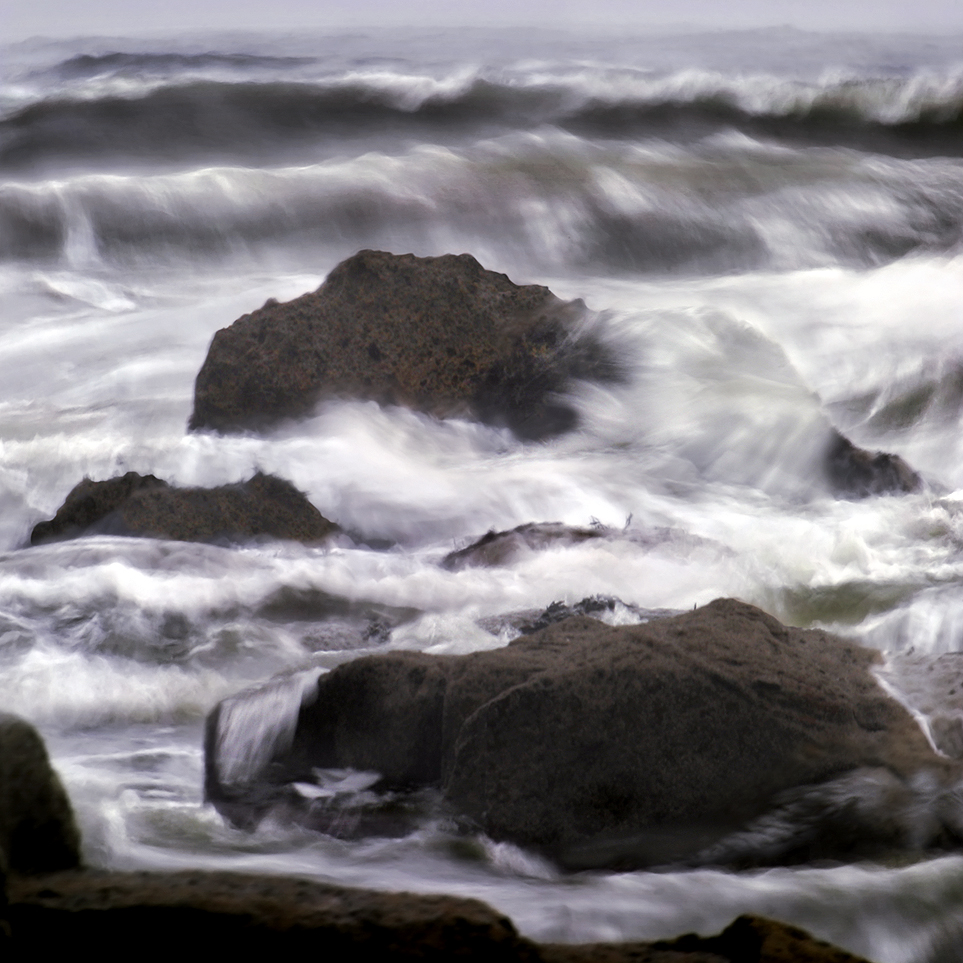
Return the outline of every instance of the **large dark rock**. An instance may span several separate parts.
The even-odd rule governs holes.
[[[491,837],[537,848],[570,867],[654,865],[668,861],[761,862],[863,853],[868,849],[935,845],[960,835],[961,819],[950,790],[955,765],[935,754],[912,716],[880,687],[871,673],[876,653],[822,632],[788,628],[758,609],[735,600],[720,600],[696,611],[635,626],[611,627],[586,617],[571,618],[516,640],[502,649],[446,658],[403,651],[361,658],[322,676],[299,713],[290,748],[272,761],[272,779],[310,779],[311,768],[344,767],[380,772],[388,787],[439,785],[455,810]],[[923,769],[946,790],[922,839],[914,827],[915,779]],[[208,751],[208,796],[240,801],[220,779],[216,751]],[[772,839],[753,829],[752,821],[773,809],[781,815]],[[209,721],[208,750],[219,744],[217,713]]]
[[[249,959],[254,952],[272,957],[282,951],[313,951],[330,960],[364,959],[443,961],[538,961],[537,947],[519,936],[510,920],[479,901],[457,897],[371,892],[276,876],[244,876],[230,873],[189,871],[178,873],[75,872],[19,881],[11,886],[9,916],[13,949],[37,959],[38,953],[60,951],[65,944],[142,946],[147,937],[151,953],[183,953],[188,945],[215,944],[218,951]]]
[[[586,310],[581,302],[563,303],[544,286],[517,286],[504,275],[485,270],[470,254],[426,258],[364,250],[336,266],[318,290],[282,304],[272,301],[216,333],[197,379],[190,428],[227,432],[268,427],[282,419],[304,417],[319,400],[335,397],[359,398],[406,406],[438,416],[469,415],[491,423],[507,425],[524,438],[542,437],[574,427],[575,412],[558,397],[573,377],[613,373],[599,345],[587,338],[573,340],[574,325]]]
[[[30,724],[13,715],[0,713],[0,869],[16,874],[47,872],[76,867],[80,861],[80,839],[68,798],[50,763],[42,738]]]
[[[214,940],[219,951],[249,958],[252,953],[309,952],[337,961],[368,957],[381,961],[478,961],[532,963],[861,963],[865,961],[814,939],[801,930],[765,918],[742,916],[716,937],[690,935],[657,943],[536,944],[519,935],[510,919],[477,900],[448,896],[366,891],[277,876],[248,876],[223,872],[133,873],[89,871],[53,874],[14,881],[10,888],[9,939],[0,945],[12,959],[34,959],[44,952],[59,952],[66,941],[80,944],[140,945],[148,932],[151,953],[183,953],[185,945]]]
[[[104,481],[85,479],[73,488],[52,520],[38,523],[31,533],[31,544],[36,545],[93,532],[191,541],[246,540],[258,537],[267,537],[313,543],[321,541],[338,531],[338,527],[328,520],[290,483],[274,476],[258,473],[246,482],[211,489],[174,487],[155,477],[130,473]]]
[[[872,452],[859,448],[842,435],[834,431],[825,456],[825,469],[830,485],[837,494],[848,497],[862,498],[874,495],[908,493],[920,490],[923,484],[921,476],[900,456],[880,451]]]

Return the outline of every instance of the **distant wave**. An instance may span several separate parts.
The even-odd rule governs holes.
[[[303,57],[283,57],[236,53],[224,53],[210,52],[198,54],[168,53],[135,53],[114,52],[100,55],[80,54],[58,64],[49,72],[63,78],[86,78],[108,74],[173,73],[177,71],[193,71],[214,68],[228,68],[232,70],[263,69],[281,69],[302,66],[313,62],[315,58]]]
[[[922,73],[906,78],[828,77],[816,84],[761,76],[735,77],[693,69],[658,78],[637,70],[586,68],[564,72],[462,73],[443,78],[392,72],[350,72],[326,79],[229,82],[211,79],[96,85],[22,106],[0,122],[0,166],[10,168],[115,156],[166,159],[209,156],[246,158],[288,146],[308,144],[338,133],[410,129],[412,136],[453,128],[472,129],[485,124],[517,129],[551,124],[582,133],[620,138],[656,137],[685,142],[728,129],[795,143],[844,146],[903,156],[960,155],[963,151],[963,73]],[[65,64],[91,70],[111,58],[135,58],[127,53],[74,59]],[[137,59],[182,58],[186,66],[205,57],[236,59],[228,55],[135,55]],[[271,58],[255,58],[261,67]]]
[[[0,188],[0,258],[74,261],[222,257],[257,246],[285,246],[302,253],[328,248],[418,246],[450,250],[507,251],[551,271],[591,267],[605,271],[736,270],[760,266],[797,267],[839,263],[871,266],[917,250],[952,250],[963,241],[963,181],[960,161],[949,159],[915,161],[868,158],[851,152],[827,151],[815,155],[764,146],[735,134],[695,150],[674,146],[601,145],[555,129],[534,133],[512,133],[459,150],[426,145],[396,156],[372,152],[357,158],[304,166],[266,169],[225,166],[151,176],[94,174],[39,182],[8,183]]]

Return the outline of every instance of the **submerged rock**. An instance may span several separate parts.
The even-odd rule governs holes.
[[[603,526],[580,528],[556,522],[523,524],[509,531],[497,532],[491,530],[470,545],[450,553],[442,560],[442,566],[452,572],[472,567],[492,567],[508,564],[526,551],[536,551],[555,546],[575,545],[587,541],[611,536],[612,532]]]
[[[341,768],[379,772],[383,788],[440,787],[448,804],[472,825],[494,838],[538,849],[569,868],[641,866],[677,861],[764,862],[863,853],[868,849],[940,845],[959,836],[963,820],[952,800],[953,765],[935,754],[914,719],[871,675],[876,653],[822,632],[790,629],[751,605],[720,599],[699,610],[638,625],[613,627],[585,617],[570,618],[518,639],[501,649],[456,657],[396,652],[356,659],[323,676],[307,690],[287,744],[264,768],[265,779],[310,781],[312,770]],[[208,722],[207,791],[214,804],[237,811],[245,802],[222,775],[218,712]],[[805,821],[806,833],[780,825],[772,837],[752,829],[753,821],[771,810]],[[918,790],[932,800],[922,831],[914,821]]]
[[[4,870],[16,874],[46,872],[77,867],[80,862],[80,839],[69,800],[57,775],[52,768],[42,739],[30,723],[12,715],[0,712],[0,885]]]
[[[152,537],[186,541],[237,541],[260,537],[295,540],[307,543],[319,542],[340,530],[328,520],[290,483],[274,476],[258,473],[246,482],[213,488],[177,488],[153,476],[128,472],[123,476],[103,481],[84,480],[74,487],[52,520],[38,523],[31,533],[31,545],[96,533]]]
[[[586,309],[581,302],[562,302],[544,286],[514,284],[505,275],[485,270],[470,254],[426,258],[364,250],[336,266],[319,289],[284,304],[271,301],[216,333],[197,378],[190,428],[228,432],[269,427],[282,419],[306,416],[319,400],[336,397],[357,398],[407,406],[436,416],[467,415],[510,428],[522,438],[540,438],[574,427],[575,413],[560,397],[573,377],[610,377],[614,368],[599,344],[589,338],[575,339],[573,330]]]
[[[872,452],[859,448],[838,432],[834,432],[825,457],[826,473],[832,488],[841,495],[859,498],[883,494],[916,492],[922,487],[922,479],[901,456],[878,451]]]

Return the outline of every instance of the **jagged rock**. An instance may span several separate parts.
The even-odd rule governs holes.
[[[914,492],[922,488],[922,478],[900,456],[882,452],[869,452],[856,446],[838,432],[833,432],[833,436],[825,457],[826,473],[832,487],[838,494],[860,498],[881,494]]]
[[[31,545],[93,533],[129,535],[187,541],[244,540],[259,537],[268,537],[313,543],[321,541],[338,531],[338,527],[327,519],[290,483],[274,476],[258,473],[246,482],[213,488],[177,488],[153,476],[128,472],[123,476],[103,481],[85,479],[72,489],[54,519],[36,524],[31,535]]]
[[[45,872],[76,867],[80,862],[80,839],[69,800],[57,775],[52,768],[42,739],[31,724],[13,715],[0,712],[0,870],[18,874]]]
[[[870,671],[878,654],[822,632],[789,628],[754,607],[732,600],[719,600],[699,610],[638,625],[612,627],[586,617],[571,618],[515,640],[504,648],[457,657],[395,652],[354,660],[321,677],[300,708],[290,745],[264,770],[276,781],[310,779],[312,769],[348,768],[379,772],[388,788],[439,785],[449,805],[488,835],[542,850],[568,867],[648,865],[680,860],[753,862],[752,839],[758,839],[759,862],[863,852],[861,845],[896,848],[916,846],[914,779],[925,771],[934,807],[919,846],[936,845],[959,836],[963,820],[951,797],[957,767],[934,753],[912,716],[880,687]],[[244,804],[220,778],[218,712],[209,717],[207,769],[209,798]],[[789,821],[796,814],[807,821],[803,835],[779,825],[780,839],[738,832],[774,807]],[[785,793],[824,784],[826,790],[790,798]],[[864,789],[872,798],[864,804],[856,798]],[[947,791],[931,792],[933,780]]]
[[[574,427],[575,413],[559,396],[573,377],[611,377],[614,365],[596,341],[572,336],[585,308],[581,302],[563,303],[544,286],[514,284],[504,275],[485,270],[470,254],[426,258],[364,250],[336,266],[319,289],[286,303],[270,302],[216,333],[197,379],[190,428],[228,432],[269,427],[282,419],[306,416],[322,398],[349,397],[407,406],[436,416],[469,415],[490,423],[507,425],[521,437],[538,438]]]

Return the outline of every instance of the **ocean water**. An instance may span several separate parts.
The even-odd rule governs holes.
[[[478,896],[508,913],[527,936],[564,941],[664,938],[691,929],[712,933],[746,910],[786,919],[881,963],[950,960],[963,935],[963,857],[953,855],[902,866],[824,866],[737,873],[709,870],[563,875],[535,855],[481,838],[465,841],[438,819],[401,838],[337,839],[270,819],[252,834],[233,829],[202,800],[202,721],[216,701],[280,675],[288,678],[252,725],[282,728],[302,680],[361,652],[395,647],[461,653],[506,643],[492,617],[601,593],[647,609],[687,609],[720,596],[738,596],[793,624],[824,626],[884,651],[895,671],[915,656],[963,652],[963,63],[961,38],[810,34],[793,31],[615,36],[539,32],[374,30],[327,36],[220,35],[32,41],[5,47],[0,61],[0,701],[40,727],[80,814],[88,862],[118,868],[216,867],[298,874],[353,885]],[[589,304],[593,329],[622,359],[630,376],[621,385],[573,385],[580,429],[546,443],[526,444],[495,428],[352,401],[323,404],[310,418],[259,436],[186,433],[194,380],[214,332],[271,297],[285,300],[317,287],[336,262],[364,247],[426,255],[471,252],[487,267]],[[106,478],[133,469],[183,485],[220,485],[266,470],[293,481],[324,514],[357,536],[321,549],[272,542],[230,547],[100,536],[30,549],[29,533],[82,477]],[[901,454],[926,480],[919,493],[851,500],[831,492],[819,460],[834,427],[862,446]],[[627,535],[522,554],[505,567],[447,572],[440,559],[486,532],[531,522],[600,523]],[[377,616],[391,628],[362,639],[356,625]]]

